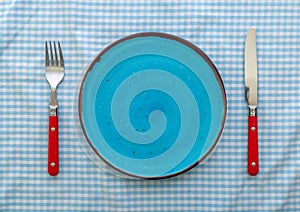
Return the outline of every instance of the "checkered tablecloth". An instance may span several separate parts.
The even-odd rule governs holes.
[[[300,1],[252,1],[248,0],[236,1],[204,1],[200,0],[176,1],[58,1],[3,0],[0,5],[0,211],[181,211],[300,211],[300,33]],[[78,140],[74,126],[74,103],[77,98],[78,86],[85,69],[96,55],[108,45],[118,39],[133,33],[150,31],[170,33],[188,40],[203,50],[212,60],[220,72],[226,89],[228,108],[226,122],[222,138],[214,155],[205,163],[180,176],[166,180],[150,181],[120,178],[104,171],[94,164],[83,150]],[[47,174],[49,84],[45,80],[44,67],[44,40],[61,40],[65,62],[65,77],[58,89],[60,124],[60,174],[54,178]],[[244,97],[244,46],[245,34],[252,25],[257,28],[257,42],[259,82],[259,108],[258,108],[260,172],[255,178],[247,175],[247,129],[248,109]]]

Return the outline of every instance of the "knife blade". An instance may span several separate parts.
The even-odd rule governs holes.
[[[249,109],[248,124],[248,172],[252,177],[258,174],[259,170],[258,147],[258,127],[257,123],[258,123],[257,119],[258,93],[257,57],[256,46],[256,28],[250,28],[246,35],[245,46],[245,88],[245,95],[248,105]]]

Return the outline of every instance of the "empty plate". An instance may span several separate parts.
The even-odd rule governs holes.
[[[98,157],[114,169],[132,177],[148,179],[157,179],[171,177],[184,172],[204,161],[210,156],[220,137],[223,128],[226,115],[226,97],[224,87],[220,76],[216,68],[211,61],[201,50],[191,43],[181,38],[172,35],[161,33],[139,33],[124,38],[115,42],[102,51],[93,61],[86,72],[81,85],[79,97],[79,115],[81,124],[86,140]]]

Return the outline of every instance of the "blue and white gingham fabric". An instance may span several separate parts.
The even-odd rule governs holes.
[[[300,14],[300,1],[258,1],[243,0],[239,1],[205,1],[199,0],[179,1],[91,1],[58,1],[3,0],[0,4],[0,175],[0,211],[176,211],[300,211]],[[86,67],[97,54],[113,41],[133,33],[146,31],[153,31],[170,33],[189,40],[199,47],[212,59],[222,76],[226,89],[228,105],[228,114],[222,138],[214,155],[205,163],[178,177],[160,181],[131,180],[117,177],[98,168],[89,158],[82,148],[77,138],[73,122],[73,103],[77,100],[78,84]],[[49,88],[44,75],[44,40],[61,40],[65,62],[65,77],[58,89],[58,98],[60,105],[60,174],[56,177],[50,177],[47,172],[48,113]],[[252,25],[257,28],[257,44],[259,75],[259,140],[260,174],[251,178],[247,173],[247,120],[248,110],[244,97],[244,46],[245,34]]]

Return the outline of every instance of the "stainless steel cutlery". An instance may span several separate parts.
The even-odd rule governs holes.
[[[249,109],[248,124],[248,173],[253,176],[257,175],[259,171],[258,148],[258,132],[257,117],[258,95],[258,87],[257,64],[256,41],[256,28],[250,28],[247,34],[245,44],[245,95],[248,105]]]
[[[53,176],[57,175],[59,172],[59,154],[58,121],[58,104],[56,92],[56,89],[58,85],[62,80],[64,76],[64,61],[61,47],[59,40],[57,43],[58,47],[56,47],[56,42],[53,42],[53,47],[51,40],[50,42],[45,42],[45,72],[46,78],[51,88],[49,107],[49,122],[48,137],[49,135],[48,142],[48,173]],[[48,48],[48,43],[50,44]]]

